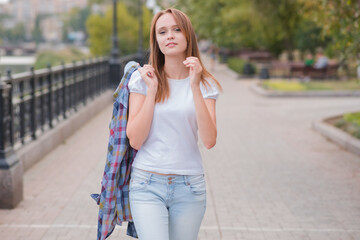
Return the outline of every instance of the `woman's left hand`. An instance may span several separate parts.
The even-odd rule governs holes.
[[[190,68],[189,71],[190,82],[191,86],[199,86],[200,84],[201,77],[202,71],[203,70],[199,60],[197,57],[187,57],[185,61],[183,61],[183,62],[185,66]]]

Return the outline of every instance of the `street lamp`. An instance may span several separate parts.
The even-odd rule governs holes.
[[[110,84],[115,85],[120,81],[120,69],[121,71],[119,56],[118,40],[117,35],[117,0],[113,0],[113,28],[112,45],[111,56],[109,61],[110,69]]]

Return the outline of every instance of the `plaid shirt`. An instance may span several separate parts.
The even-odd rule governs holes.
[[[131,75],[138,67],[138,63],[132,61],[126,64],[124,71],[124,75],[118,87],[113,95],[115,99],[112,118],[110,125],[110,133],[107,157],[102,183],[101,194],[91,194],[91,197],[96,201],[99,206],[98,227],[98,231],[97,240],[103,240],[111,234],[117,224],[121,225],[123,221],[128,221],[127,235],[137,238],[137,235],[130,211],[129,194],[129,184],[131,167],[137,151],[130,146],[129,141],[126,135],[126,129],[128,114],[128,104],[129,92],[128,85]]]

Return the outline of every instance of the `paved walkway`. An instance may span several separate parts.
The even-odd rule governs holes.
[[[267,99],[259,96],[248,90],[253,80],[237,80],[235,74],[221,65],[216,68],[215,75],[222,83],[225,92],[220,96],[217,106],[218,126],[218,141],[216,147],[209,151],[200,145],[203,156],[208,187],[208,207],[198,238],[209,240],[215,239],[278,240],[360,240],[360,159],[330,142],[311,129],[311,122],[329,116],[360,109],[360,98],[350,98]],[[106,153],[108,133],[108,125],[111,115],[111,105],[80,129],[70,138],[25,173],[24,177],[25,199],[15,210],[0,210],[0,239],[9,240],[95,239],[98,209],[89,194],[99,191]],[[117,227],[110,239],[131,239],[125,236],[125,227]]]

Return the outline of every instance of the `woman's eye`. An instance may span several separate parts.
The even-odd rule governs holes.
[[[159,32],[159,34],[164,34],[165,32],[166,31],[163,31]]]
[[[174,30],[180,32],[182,30],[179,28],[177,28]]]

